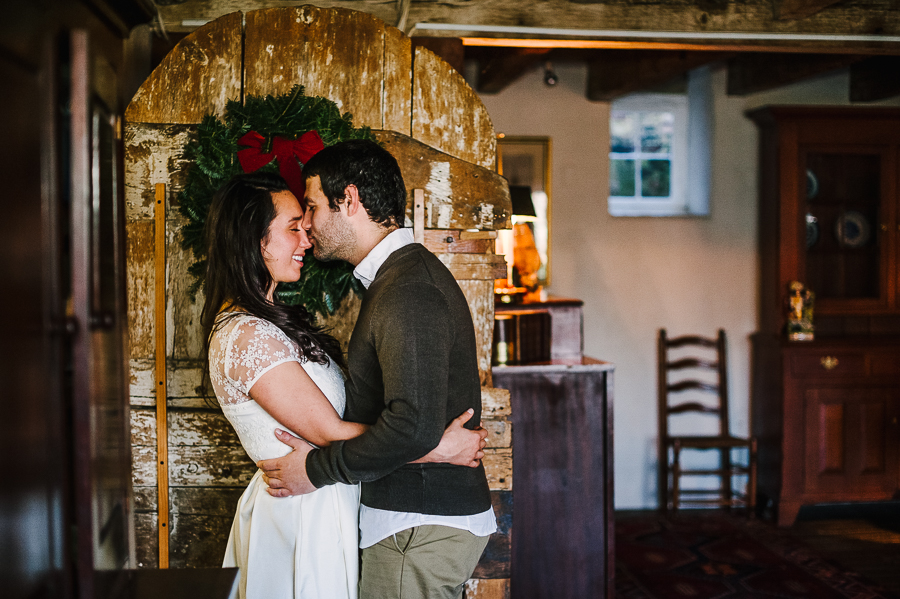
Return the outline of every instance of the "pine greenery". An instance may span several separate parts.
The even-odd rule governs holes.
[[[325,98],[305,95],[303,86],[296,85],[288,93],[277,96],[248,96],[243,104],[231,99],[226,105],[224,123],[213,115],[206,115],[198,127],[196,137],[184,147],[184,157],[193,163],[188,173],[185,187],[180,196],[180,211],[189,220],[182,230],[184,248],[192,250],[195,260],[189,267],[189,272],[195,279],[190,292],[194,293],[203,287],[206,265],[205,223],[213,194],[232,176],[242,172],[237,156],[239,139],[249,131],[256,131],[267,140],[262,152],[270,153],[272,140],[276,136],[294,140],[308,131],[317,131],[326,147],[350,139],[375,139],[368,127],[354,128],[351,113],[341,114],[336,104]],[[277,299],[292,305],[302,304],[313,314],[329,315],[334,313],[351,290],[361,294],[361,286],[352,274],[352,266],[342,261],[323,263],[310,256],[305,257],[302,277],[297,283],[281,283],[276,290]],[[274,161],[259,170],[278,172],[278,163]]]

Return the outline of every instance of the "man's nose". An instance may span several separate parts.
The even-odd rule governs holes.
[[[307,211],[305,211],[301,220],[301,228],[308,231],[310,229],[311,223],[310,213],[308,209]]]

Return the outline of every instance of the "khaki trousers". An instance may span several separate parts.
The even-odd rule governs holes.
[[[474,570],[487,544],[489,537],[479,537],[467,531],[439,525],[425,525],[401,531],[362,551],[362,564],[359,588],[359,599],[457,599],[461,597],[464,585]]]

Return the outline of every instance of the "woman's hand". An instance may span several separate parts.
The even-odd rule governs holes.
[[[460,466],[477,467],[484,456],[484,448],[486,444],[487,430],[480,426],[472,430],[466,429],[463,425],[470,420],[474,413],[474,409],[469,409],[451,422],[445,430],[438,446],[422,458],[411,463],[447,463]]]

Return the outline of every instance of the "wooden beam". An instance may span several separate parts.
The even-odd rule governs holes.
[[[900,57],[892,56],[880,56],[865,59],[850,66],[850,102],[870,102],[900,96]]]
[[[549,48],[512,48],[495,50],[490,57],[480,64],[476,86],[478,93],[498,93],[516,80],[550,52]]]
[[[777,19],[782,20],[790,20],[807,18],[840,1],[841,0],[773,0],[774,11]]]
[[[760,53],[755,54],[741,54],[731,59],[728,64],[727,95],[740,96],[780,87],[831,71],[844,68],[862,59],[860,55],[830,55],[826,54],[810,55],[802,54]]]
[[[811,18],[796,20],[781,20],[776,17],[771,0],[719,0],[715,1],[659,0],[652,2],[625,2],[617,0],[586,4],[560,0],[483,0],[478,2],[411,2],[407,23],[412,25],[426,23],[452,23],[486,26],[522,26],[526,27],[631,31],[687,32],[796,33],[837,35],[900,35],[900,5],[893,0],[842,1]],[[179,31],[196,28],[198,21],[209,20],[234,11],[246,11],[284,5],[283,0],[194,0],[184,3],[158,7],[167,31]],[[367,12],[389,23],[396,22],[397,13],[396,2],[373,2],[369,0],[305,0],[311,4],[323,7],[337,7]],[[896,43],[859,41],[799,41],[779,42],[786,46],[827,47],[838,53],[846,46],[900,53]],[[442,37],[565,37],[561,35],[548,36],[457,31],[439,31],[420,29],[414,34]],[[746,40],[737,40],[738,45],[748,45]]]
[[[728,54],[712,52],[663,52],[648,50],[614,50],[597,52],[588,64],[587,98],[593,101],[610,101],[633,92],[649,89],[663,84],[699,66],[727,58]]]

